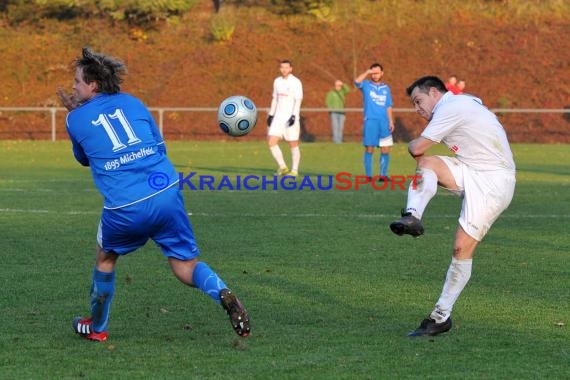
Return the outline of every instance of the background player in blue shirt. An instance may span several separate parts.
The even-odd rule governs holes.
[[[390,88],[384,83],[381,80],[384,74],[382,65],[378,63],[373,63],[370,68],[355,78],[354,82],[356,87],[361,90],[363,97],[364,118],[363,135],[363,144],[365,148],[364,157],[364,163],[365,173],[367,177],[372,178],[372,160],[375,147],[381,147],[380,164],[380,168],[379,172],[381,181],[388,180],[388,170],[390,158],[389,154],[393,142],[392,133],[394,130],[394,125],[392,111],[392,100]],[[364,80],[370,75],[371,80]]]
[[[97,341],[107,340],[110,309],[115,289],[115,265],[119,257],[134,251],[151,239],[161,248],[177,278],[186,285],[198,288],[222,305],[229,315],[232,326],[238,335],[244,337],[249,335],[250,327],[248,314],[234,293],[227,288],[223,281],[206,263],[198,261],[199,251],[185,208],[182,195],[178,188],[178,175],[167,157],[165,145],[154,120],[146,106],[137,98],[121,92],[122,75],[126,73],[126,66],[117,59],[93,52],[84,47],[81,56],[74,61],[75,75],[72,95],[58,88],[58,94],[65,107],[70,111],[66,118],[67,130],[72,143],[74,156],[82,165],[90,167],[95,184],[104,198],[104,205],[97,235],[96,261],[91,286],[91,317],[76,317],[73,322],[73,329],[84,338]]]

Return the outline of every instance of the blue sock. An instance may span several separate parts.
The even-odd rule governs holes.
[[[365,152],[364,155],[364,165],[365,173],[367,177],[372,177],[372,163],[373,153]]]
[[[387,153],[381,153],[380,158],[380,175],[387,177],[388,174],[387,173],[389,165],[390,159],[390,155]]]
[[[225,288],[227,288],[226,284],[218,276],[206,263],[202,262],[198,262],[195,267],[193,272],[193,276],[192,280],[195,286],[211,297],[215,301],[219,304],[221,303],[220,298],[220,291]]]
[[[91,289],[91,314],[93,325],[93,330],[96,332],[103,332],[108,330],[108,326],[110,310],[115,288],[115,272],[101,272],[94,268],[93,273],[93,277]]]

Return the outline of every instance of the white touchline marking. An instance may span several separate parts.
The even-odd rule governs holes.
[[[268,214],[258,213],[215,213],[193,212],[188,212],[187,215],[195,217],[285,217],[308,218],[344,218],[348,217],[357,218],[397,218],[398,214],[330,214],[308,213],[301,214],[289,213],[272,213]],[[50,214],[73,215],[101,215],[101,210],[55,210],[33,209],[22,209],[0,208],[0,214],[16,213],[17,214]],[[533,219],[566,218],[570,218],[570,214],[503,214],[498,219],[504,218],[515,219]],[[426,218],[458,218],[460,215],[444,214],[431,214]]]

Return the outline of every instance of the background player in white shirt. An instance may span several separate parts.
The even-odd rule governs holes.
[[[461,211],[453,249],[453,254],[441,295],[433,311],[409,336],[435,335],[448,331],[452,326],[450,315],[454,304],[471,277],[473,253],[493,223],[512,201],[515,185],[515,166],[505,131],[495,115],[484,106],[480,99],[467,95],[455,95],[447,90],[442,80],[432,75],[418,79],[406,89],[418,114],[429,122],[420,137],[410,142],[408,148],[409,152],[417,161],[416,175],[421,176],[416,188],[409,187],[407,206],[402,212],[402,217],[389,225],[393,232],[399,235],[408,234],[419,237],[424,231],[421,221],[424,210],[437,191],[438,184],[463,198]],[[430,147],[438,143],[444,143],[456,156],[430,156],[424,155]]]
[[[283,60],[280,63],[279,69],[282,75],[274,80],[271,106],[267,120],[268,128],[268,143],[271,153],[278,165],[277,175],[286,175],[297,176],[301,155],[299,146],[300,126],[300,109],[303,96],[302,82],[291,73],[293,69],[292,64],[289,60]],[[292,160],[292,167],[290,172],[285,162],[282,152],[278,144],[281,138],[288,142],[291,150]]]

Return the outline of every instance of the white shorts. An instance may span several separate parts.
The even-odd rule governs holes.
[[[448,190],[464,198],[459,219],[459,223],[465,232],[476,240],[481,241],[497,218],[509,205],[513,197],[516,182],[515,173],[507,170],[487,171],[477,171],[469,168],[455,157],[443,156],[437,156],[447,165],[454,178],[459,190]]]
[[[286,141],[298,141],[300,136],[300,122],[297,118],[292,126],[288,126],[288,122],[289,116],[285,119],[279,118],[276,116],[273,120],[270,127],[268,131],[268,136],[275,136],[285,140]]]
[[[394,145],[392,135],[389,136],[384,138],[380,138],[378,147],[389,147]]]

